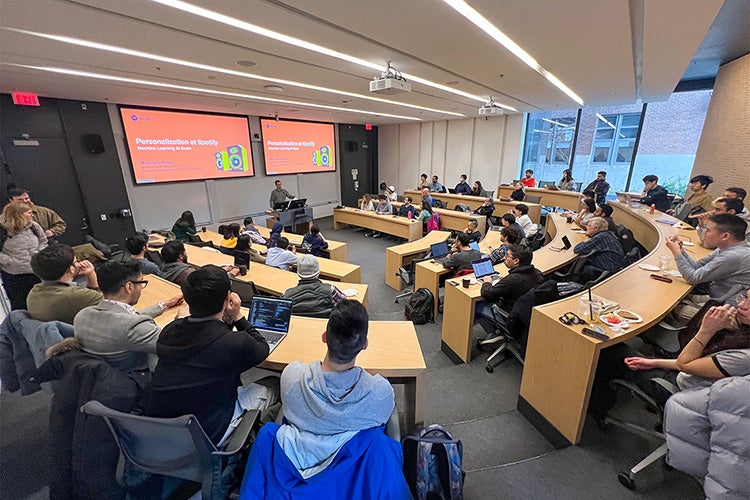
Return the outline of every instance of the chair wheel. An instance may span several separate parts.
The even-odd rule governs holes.
[[[398,300],[399,299],[395,299],[394,301],[397,305],[399,303]]]
[[[494,371],[494,369],[492,365],[491,364],[487,364],[485,368],[485,370],[489,373],[493,373]]]
[[[618,475],[618,479],[621,484],[625,487],[631,490],[635,490],[635,483],[629,474],[624,472],[620,472]]]

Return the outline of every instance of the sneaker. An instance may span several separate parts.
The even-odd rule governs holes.
[[[372,237],[373,233],[369,232],[367,232],[363,235],[366,237]]]
[[[380,238],[382,235],[382,233],[378,232],[377,232],[372,235],[372,238]]]
[[[479,345],[483,345],[485,346],[490,345],[501,342],[504,338],[499,332],[496,332],[492,334],[479,341]]]

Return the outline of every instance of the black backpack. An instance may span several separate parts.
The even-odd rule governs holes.
[[[405,307],[404,313],[407,320],[411,320],[415,324],[420,325],[433,321],[434,305],[434,297],[431,291],[426,288],[421,288],[414,291]]]

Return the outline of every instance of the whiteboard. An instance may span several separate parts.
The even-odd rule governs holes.
[[[240,219],[247,215],[259,215],[268,208],[270,195],[276,179],[281,179],[284,188],[292,194],[308,199],[307,204],[316,207],[328,207],[340,202],[340,181],[338,172],[276,176],[264,176],[265,169],[262,142],[252,139],[251,146],[255,177],[140,185],[135,184],[125,144],[124,133],[115,103],[110,104],[108,108],[123,175],[135,226],[138,230],[169,229],[184,210],[193,211],[197,225],[203,225]],[[249,117],[251,138],[260,132],[260,121],[258,117]],[[336,141],[338,145],[338,127],[335,126]],[[316,216],[325,215],[316,210]],[[336,151],[338,165],[338,147]]]

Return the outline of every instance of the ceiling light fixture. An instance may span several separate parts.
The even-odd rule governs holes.
[[[257,63],[253,61],[247,60],[239,60],[235,62],[238,66],[245,67],[253,67],[257,65]]]
[[[462,0],[442,0],[447,4],[499,43],[528,66],[536,71],[575,102],[582,106],[585,104],[582,98],[575,93],[554,75],[539,64],[535,59],[472,7]]]
[[[298,47],[376,70],[381,70],[382,64],[375,63],[290,36],[251,24],[221,13],[193,5],[181,0],[150,0],[150,1],[201,17],[207,20],[223,24]],[[481,102],[486,102],[486,98],[465,92],[403,72],[403,76],[409,80],[434,88]],[[506,109],[518,112],[514,107],[497,104]]]
[[[447,114],[458,117],[464,117],[465,115],[427,107],[359,94],[323,87],[253,74],[240,71],[226,69],[193,62],[125,48],[66,36],[49,34],[4,27],[3,30],[39,37],[69,44],[156,61],[162,62],[245,78],[268,81],[285,85],[358,98],[396,106],[422,110],[440,114]]]
[[[273,92],[280,93],[284,92],[284,90],[281,86],[277,85],[265,85],[263,88],[268,91]]]
[[[23,68],[86,78],[127,83],[195,92],[266,102],[280,103],[298,106],[337,111],[409,120],[420,121],[420,119],[413,117],[346,108],[281,99],[231,92],[158,82],[122,77],[111,75],[81,71],[65,68],[38,66],[0,62],[0,65]]]

